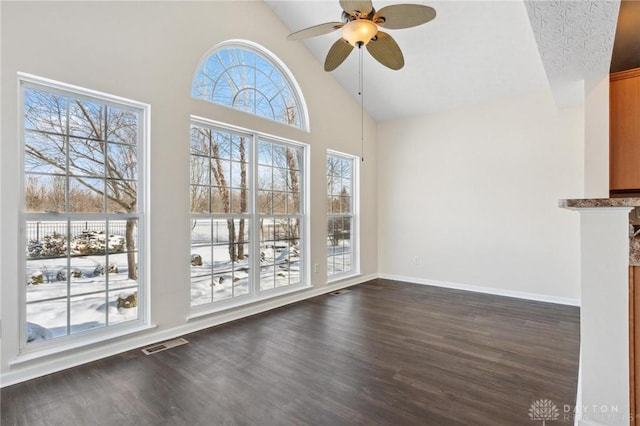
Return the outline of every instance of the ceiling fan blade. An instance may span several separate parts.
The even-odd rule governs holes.
[[[393,38],[388,34],[379,30],[377,35],[366,45],[367,49],[374,59],[375,59],[383,65],[394,70],[400,70],[404,65],[404,58],[401,50]]]
[[[371,0],[340,0],[340,5],[344,11],[351,15],[355,11],[359,11],[361,16],[366,16],[373,10],[373,6]]]
[[[336,41],[330,49],[325,60],[324,69],[327,72],[335,70],[349,55],[354,47],[345,40],[341,38]]]
[[[436,11],[432,7],[415,4],[399,4],[384,7],[377,12],[372,20],[380,26],[389,29],[398,29],[407,28],[423,24],[433,20],[436,16]]]
[[[327,34],[336,30],[345,25],[341,22],[328,22],[321,24],[317,25],[304,29],[300,30],[289,35],[287,39],[291,41],[304,39],[321,35]]]

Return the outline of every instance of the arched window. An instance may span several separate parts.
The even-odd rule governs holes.
[[[199,65],[192,83],[192,96],[196,98],[248,112],[255,115],[303,129],[308,131],[308,116],[302,94],[294,78],[284,64],[270,52],[257,44],[246,41],[232,40],[220,44],[205,56]]]

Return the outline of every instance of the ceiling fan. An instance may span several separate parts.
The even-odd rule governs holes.
[[[404,57],[396,41],[387,33],[379,30],[379,28],[390,29],[403,29],[427,23],[436,17],[436,12],[432,7],[415,4],[400,4],[387,6],[377,11],[373,7],[371,0],[338,0],[342,9],[342,22],[329,22],[310,27],[293,33],[288,36],[288,40],[299,40],[329,33],[342,28],[342,37],[333,44],[328,53],[324,65],[324,71],[333,71],[347,58],[355,46],[361,48],[364,44],[372,56],[383,65],[394,70],[400,70],[404,65]]]

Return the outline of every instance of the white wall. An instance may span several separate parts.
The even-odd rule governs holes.
[[[578,304],[579,296],[579,222],[576,215],[558,208],[560,198],[579,198],[583,195],[584,113],[582,106],[558,111],[550,92],[527,95],[436,114],[380,124],[378,136],[379,186],[379,272],[385,276],[491,292]]]
[[[585,82],[585,198],[609,198],[609,74],[599,77],[595,77]]]
[[[332,79],[301,43],[286,41],[287,30],[262,1],[224,2],[1,2],[2,98],[1,191],[2,215],[0,226],[2,231],[1,252],[2,345],[0,370],[5,384],[48,372],[77,363],[213,324],[268,307],[275,303],[263,303],[255,307],[188,322],[189,308],[189,205],[187,188],[189,183],[189,115],[194,114],[311,144],[310,190],[311,206],[311,264],[320,264],[319,272],[312,275],[313,289],[281,300],[293,301],[326,290],[326,184],[325,171],[326,149],[360,155],[360,126],[351,125],[361,119],[359,105]],[[79,351],[74,351],[25,364],[10,366],[18,351],[18,293],[20,265],[16,251],[21,247],[19,234],[20,184],[20,145],[17,139],[17,71],[25,72],[151,104],[150,196],[151,280],[151,302],[152,322],[158,326],[154,331]],[[308,104],[311,126],[309,133],[190,98],[191,79],[202,56],[216,44],[229,39],[247,39],[263,45],[281,59],[296,77]],[[376,154],[375,124],[366,116],[365,131],[368,136],[362,175],[361,205],[366,214],[362,218],[362,271],[365,276],[377,272]]]
[[[581,399],[577,414],[578,424],[586,426],[605,425],[628,425],[630,409],[629,402],[629,307],[628,268],[629,247],[628,232],[628,216],[631,208],[579,208],[581,223],[581,250],[582,254],[581,277],[581,303],[580,334],[581,338],[580,375],[578,393]]]

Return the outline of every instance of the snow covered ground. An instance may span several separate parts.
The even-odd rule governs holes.
[[[107,255],[72,256],[69,260],[63,255],[59,257],[35,258],[27,257],[26,273],[27,279],[42,273],[42,284],[27,284],[27,318],[29,333],[32,340],[53,338],[137,319],[138,307],[118,308],[118,298],[124,299],[137,291],[138,283],[128,277],[127,253],[120,252]],[[200,263],[191,266],[191,301],[193,306],[249,294],[250,289],[249,282],[252,265],[248,256],[236,262],[230,262],[226,225],[213,228],[210,221],[195,228],[192,233],[191,255],[200,256]],[[283,240],[263,242],[260,248],[259,285],[261,291],[301,283],[301,255],[297,240]],[[346,239],[334,247],[328,246],[328,270],[330,274],[351,269],[351,248]],[[244,252],[249,254],[249,244],[246,243]],[[209,229],[214,230],[210,237]]]
[[[328,258],[327,259],[327,271],[328,275],[336,274],[352,270],[352,253],[350,245],[350,240],[338,240],[338,246],[328,246],[327,251]]]
[[[201,264],[191,264],[191,301],[193,306],[250,294],[249,277],[253,264],[248,256],[250,239],[247,233],[244,238],[245,242],[244,247],[245,258],[232,263],[229,251],[229,235],[226,219],[198,219],[192,223],[191,248],[191,256],[200,256]],[[299,283],[301,279],[300,266],[300,250],[297,239],[286,239],[291,228],[288,219],[265,219],[262,223],[264,234],[274,241],[262,241],[260,248],[260,291]],[[250,228],[250,222],[246,219],[245,226],[246,233]],[[240,228],[239,220],[235,219],[235,230]]]
[[[67,268],[67,257],[27,259],[26,277],[42,274],[42,284],[27,284],[27,322],[31,324],[31,340],[58,337],[104,326],[137,319],[138,308],[117,308],[118,297],[123,299],[137,291],[137,282],[128,278],[127,253],[117,253],[108,255],[71,257]],[[192,254],[201,255],[202,266],[191,266],[191,292],[192,306],[249,294],[249,275],[251,266],[248,257],[241,261],[233,262],[229,261],[228,244],[193,247]],[[260,275],[260,289],[265,290],[300,283],[300,251],[295,244],[282,243],[266,245],[261,248]],[[117,273],[106,273],[110,268],[117,267]],[[65,279],[60,281],[60,271],[64,271]],[[95,273],[104,269],[105,275]],[[67,283],[66,275],[70,276]],[[43,327],[48,333],[42,332]]]
[[[191,266],[191,296],[192,306],[249,294],[249,274],[251,266],[248,257],[241,261],[231,262],[228,251],[228,244],[223,245],[192,247],[192,255],[199,255],[202,260],[202,266]],[[260,291],[295,284],[300,282],[300,255],[297,246],[284,244],[274,246],[265,244],[261,247],[260,276]]]
[[[39,259],[27,259],[26,276],[30,277],[39,272],[43,274],[43,283],[37,285],[27,284],[27,322],[48,329],[52,337],[57,337],[103,326],[137,319],[137,307],[117,309],[117,299],[126,297],[137,291],[137,282],[128,278],[127,253],[118,253],[101,256],[89,256],[71,257],[69,270],[66,257]],[[70,276],[68,280],[58,280],[60,271]],[[104,268],[105,274],[96,274],[96,268]],[[114,271],[116,265],[118,273],[107,273],[110,265]]]

